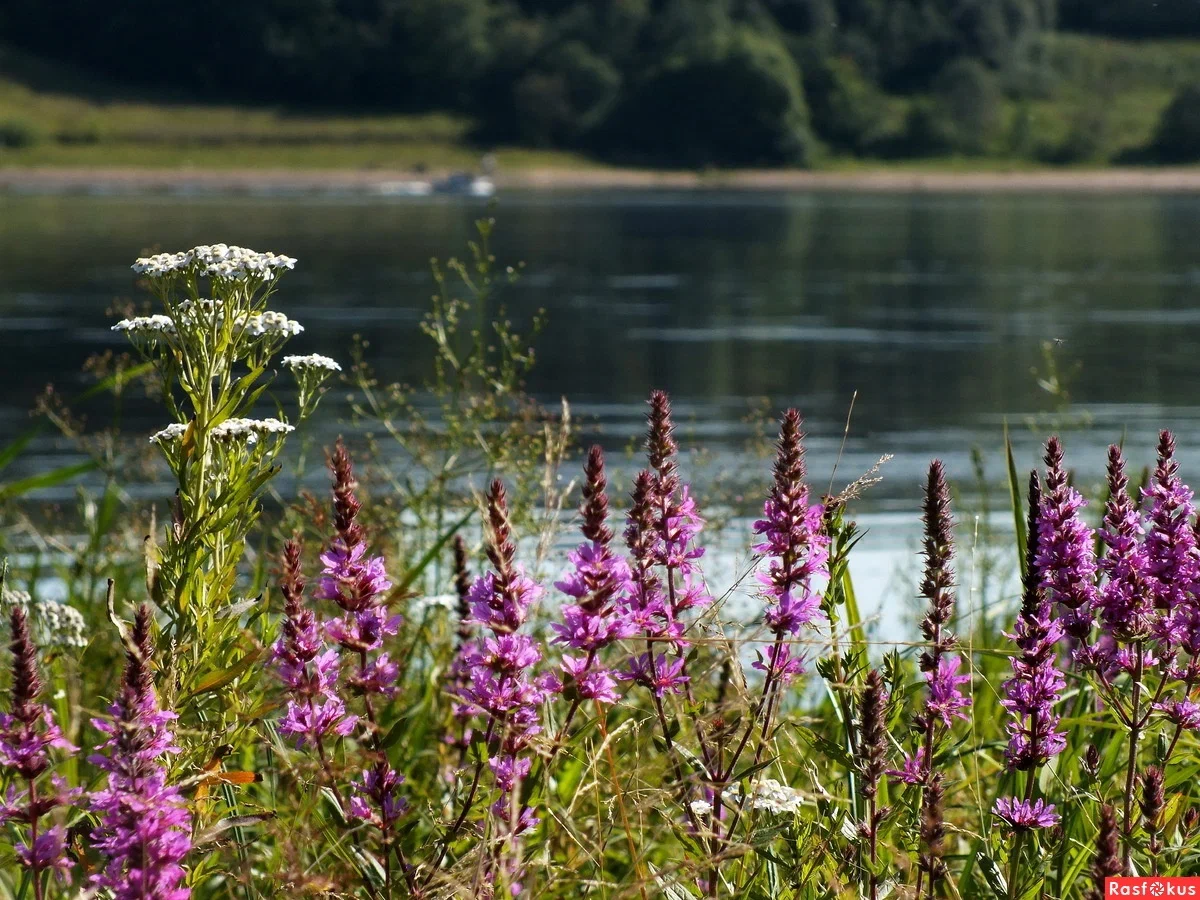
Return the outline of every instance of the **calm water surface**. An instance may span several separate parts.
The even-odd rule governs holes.
[[[810,469],[825,481],[838,452],[848,406],[858,392],[838,482],[854,477],[883,453],[896,454],[861,518],[873,530],[862,557],[862,576],[879,587],[892,578],[914,537],[921,474],[931,456],[942,456],[959,484],[970,484],[972,447],[985,451],[990,481],[1002,482],[1001,425],[1012,423],[1023,467],[1034,463],[1038,439],[1025,420],[1053,406],[1031,372],[1043,366],[1041,343],[1053,339],[1074,401],[1092,423],[1068,435],[1069,459],[1085,479],[1101,473],[1104,444],[1123,437],[1133,456],[1149,460],[1156,428],[1179,431],[1185,470],[1200,480],[1200,251],[1196,242],[1200,198],[1188,196],[886,195],[610,192],[510,194],[500,198],[496,250],[500,262],[525,261],[527,275],[505,295],[515,321],[545,307],[549,321],[530,388],[547,403],[566,396],[587,430],[616,447],[638,428],[643,399],[652,385],[671,390],[686,430],[733,464],[748,432],[743,420],[757,398],[802,408],[810,435]],[[274,304],[307,325],[292,352],[322,352],[345,360],[354,333],[370,336],[370,359],[387,379],[419,381],[430,357],[418,325],[431,291],[429,257],[460,253],[483,206],[474,201],[425,199],[0,195],[0,435],[22,428],[33,393],[51,380],[69,390],[81,384],[80,365],[98,348],[123,349],[105,310],[118,298],[137,298],[128,265],[142,250],[223,241],[289,253],[301,260]],[[160,415],[149,406],[133,408],[130,428],[157,429]],[[67,451],[47,441],[23,464],[30,468]],[[322,409],[330,430],[341,413],[332,403]]]

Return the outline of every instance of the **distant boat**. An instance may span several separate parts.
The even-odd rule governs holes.
[[[495,186],[493,181],[485,176],[478,176],[464,172],[457,172],[433,183],[433,193],[480,197],[491,197],[495,192]]]

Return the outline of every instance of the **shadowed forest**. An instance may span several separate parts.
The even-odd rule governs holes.
[[[0,40],[27,57],[75,65],[82,75],[65,89],[88,93],[93,72],[128,90],[175,102],[255,104],[309,114],[450,114],[463,124],[439,130],[436,137],[482,149],[500,146],[566,150],[611,163],[668,166],[818,165],[833,158],[896,160],[956,156],[1005,158],[1045,164],[1183,162],[1200,159],[1200,11],[1194,0],[781,0],[614,0],[602,3],[553,0],[360,0],[353,2],[255,0],[229,5],[127,2],[100,18],[87,14],[88,0],[58,0],[53,17],[39,4],[14,5],[0,14]],[[106,113],[44,123],[0,101],[0,146],[18,147],[41,141],[75,144],[108,140]],[[308,139],[303,129],[281,127],[260,138],[285,144]],[[25,83],[36,82],[25,65],[19,74]],[[166,26],[170,39],[148,39]],[[215,126],[207,140],[225,139]],[[341,140],[381,137],[354,133]]]

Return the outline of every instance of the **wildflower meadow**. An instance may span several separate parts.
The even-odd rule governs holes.
[[[1043,466],[1022,476],[1007,451],[1012,538],[1003,549],[1001,580],[1018,588],[1010,603],[969,615],[959,596],[955,487],[937,459],[911,491],[910,516],[924,525],[911,635],[887,642],[869,633],[849,567],[860,538],[854,504],[879,475],[823,490],[807,470],[802,411],[778,410],[773,465],[764,463],[756,517],[731,519],[718,529],[739,547],[734,578],[710,575],[712,527],[666,393],[648,388],[645,429],[632,471],[622,454],[575,446],[570,407],[544,409],[522,391],[538,325],[520,333],[497,302],[508,271],[496,271],[484,222],[469,259],[435,269],[436,294],[424,326],[435,364],[423,387],[382,386],[353,347],[342,361],[306,352],[304,327],[286,315],[290,257],[219,244],[138,259],[132,272],[156,305],[116,324],[132,354],[108,385],[144,384],[162,404],[162,430],[136,438],[161,476],[158,501],[122,497],[116,470],[85,506],[74,538],[10,556],[2,575],[7,647],[0,678],[0,898],[326,898],[1102,898],[1109,875],[1200,875],[1200,520],[1165,430],[1153,460],[1128,460],[1114,444],[1101,492],[1076,486],[1063,440],[1045,434]],[[323,396],[336,386],[351,397],[343,438],[313,446]],[[42,596],[48,579],[64,587],[65,599]]]

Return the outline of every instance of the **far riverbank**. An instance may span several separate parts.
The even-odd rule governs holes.
[[[1200,192],[1200,167],[1178,168],[1038,169],[971,171],[941,171],[895,168],[859,169],[842,171],[758,170],[700,172],[596,168],[569,168],[545,167],[498,173],[493,179],[498,190],[656,189],[905,192]],[[166,169],[131,167],[0,167],[0,190],[27,193],[83,192],[87,193],[140,192],[223,193],[386,193],[391,185],[412,180],[436,178],[447,173],[376,169]]]

